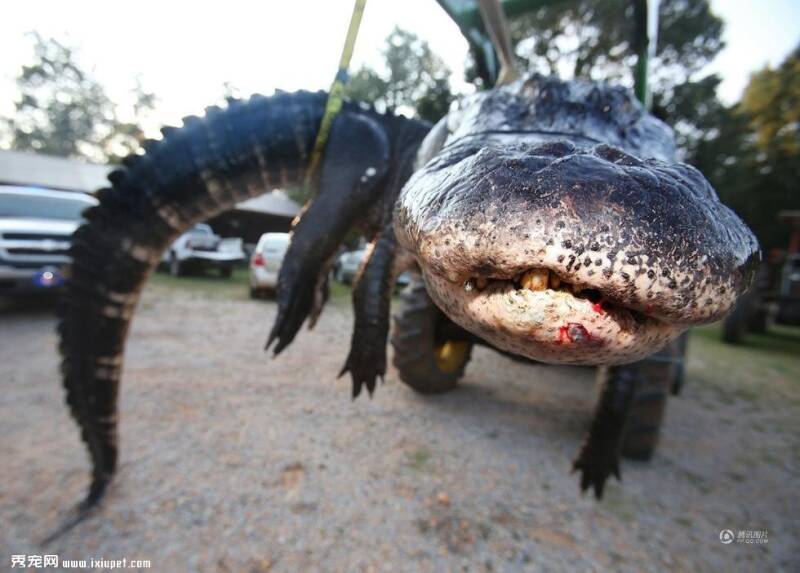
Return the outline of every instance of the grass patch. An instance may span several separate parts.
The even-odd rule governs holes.
[[[235,268],[231,278],[222,278],[217,271],[210,270],[204,273],[199,273],[178,277],[174,277],[163,271],[159,271],[153,274],[150,281],[153,285],[170,289],[178,289],[193,292],[203,296],[226,298],[230,300],[244,300],[249,298],[249,272],[247,268]],[[351,293],[351,287],[332,280],[329,284],[330,288],[330,301],[337,304],[342,302],[349,301]]]
[[[343,284],[335,280],[329,281],[330,293],[330,300],[337,303],[341,302],[350,301],[352,290],[350,285]]]
[[[800,329],[775,326],[768,333],[748,335],[742,344],[734,345],[722,343],[720,324],[692,329],[689,347],[689,361],[688,365],[690,380],[697,379],[717,390],[721,401],[728,402],[739,400],[750,402],[760,402],[763,398],[785,400],[800,405]]]
[[[153,274],[150,280],[151,284],[170,289],[177,289],[191,291],[202,295],[239,300],[249,299],[248,269],[244,268],[235,268],[230,278],[222,278],[218,272],[211,271],[178,277],[174,277],[163,271],[159,271]]]
[[[719,342],[722,347],[752,352],[759,351],[771,357],[779,357],[790,358],[795,360],[783,361],[779,360],[776,364],[782,368],[787,365],[789,372],[795,370],[791,367],[800,368],[800,358],[798,354],[800,350],[800,328],[775,325],[770,327],[769,331],[762,334],[750,333],[744,339],[743,343],[736,345],[721,344],[721,325],[715,324],[692,329],[692,339],[702,339]]]

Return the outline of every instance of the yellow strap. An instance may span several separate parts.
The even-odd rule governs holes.
[[[366,0],[355,0],[355,3],[337,73],[329,92],[323,117],[315,142],[306,176],[306,185],[310,185],[321,160],[322,154],[325,148],[332,124],[335,117],[342,109],[345,84],[347,80],[347,70],[349,66],[362,17]]]

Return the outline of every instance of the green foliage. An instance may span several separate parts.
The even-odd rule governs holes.
[[[753,229],[765,250],[773,248],[785,248],[788,240],[788,228],[777,221],[777,213],[783,209],[800,209],[800,194],[797,189],[800,176],[800,80],[800,49],[796,49],[776,70],[766,68],[752,76],[741,103],[728,107],[717,104],[709,107],[706,121],[715,127],[691,149],[690,159],[710,180],[724,202],[736,210]]]
[[[629,0],[579,0],[567,2],[557,2],[511,21],[512,38],[517,44],[516,50],[521,68],[545,74],[607,80],[633,86],[633,67],[636,61],[634,3]],[[708,128],[697,108],[707,105],[715,106],[718,79],[714,76],[699,79],[695,76],[722,48],[722,21],[712,13],[709,0],[661,0],[659,7],[659,20],[656,56],[651,63],[649,83],[653,95],[654,113],[676,128],[679,145],[688,149]]]
[[[134,91],[134,121],[123,121],[118,117],[116,105],[110,100],[101,84],[78,66],[73,49],[53,39],[44,39],[35,33],[34,56],[32,63],[23,66],[16,80],[19,92],[13,117],[1,120],[8,134],[12,148],[68,157],[83,157],[98,161],[109,160],[114,161],[136,150],[144,138],[138,119],[154,108],[155,96],[145,91],[138,82]]]
[[[630,0],[579,0],[567,2],[557,2],[511,21],[512,37],[524,68],[542,73],[607,79],[632,83],[631,71],[635,56],[633,47],[634,37],[634,5]],[[708,0],[661,0],[659,7],[659,25],[656,58],[652,65],[655,79],[661,90],[684,81],[710,61],[723,46],[721,36],[723,25],[721,20],[711,12]]]
[[[775,71],[768,67],[756,73],[752,76],[741,103],[741,109],[750,119],[750,124],[756,136],[756,145],[763,152],[784,154],[796,156],[800,153],[800,45]]]
[[[697,145],[710,133],[714,132],[722,118],[724,106],[716,97],[716,92],[721,80],[715,73],[696,80],[675,85],[667,92],[654,93],[652,113],[663,120],[671,124],[675,132],[677,144],[687,157],[692,156]]]
[[[424,120],[436,121],[447,113],[453,97],[450,91],[449,79],[450,71],[432,51],[427,43],[412,33],[396,27],[386,40],[386,46],[383,51],[385,69],[382,73],[364,66],[353,75],[346,89],[347,96],[353,99],[377,104],[387,109],[398,110],[408,110]]]

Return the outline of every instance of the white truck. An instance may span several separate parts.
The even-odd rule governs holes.
[[[30,294],[56,290],[64,283],[62,269],[70,262],[69,251],[72,234],[81,223],[83,211],[97,203],[96,198],[80,192],[71,192],[20,186],[0,185],[0,295]]]
[[[209,268],[215,268],[219,270],[221,276],[230,278],[234,265],[245,259],[245,255],[242,244],[242,238],[230,238],[224,239],[215,234],[208,224],[198,224],[182,235],[165,251],[162,260],[167,266],[169,273],[174,276],[182,276],[193,270],[199,270]]]

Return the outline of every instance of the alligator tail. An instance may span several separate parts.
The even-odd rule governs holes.
[[[117,406],[126,335],[144,283],[171,242],[192,225],[233,207],[236,203],[285,185],[302,181],[324,109],[325,93],[299,92],[268,97],[255,96],[245,102],[232,101],[226,109],[208,108],[204,118],[184,118],[184,127],[164,129],[164,139],[146,145],[146,154],[132,156],[108,176],[112,186],[98,192],[99,204],[85,212],[87,222],[75,232],[71,249],[72,262],[59,310],[63,381],[67,402],[86,442],[93,467],[92,483],[82,508],[90,508],[101,499],[114,473],[118,455]]]

